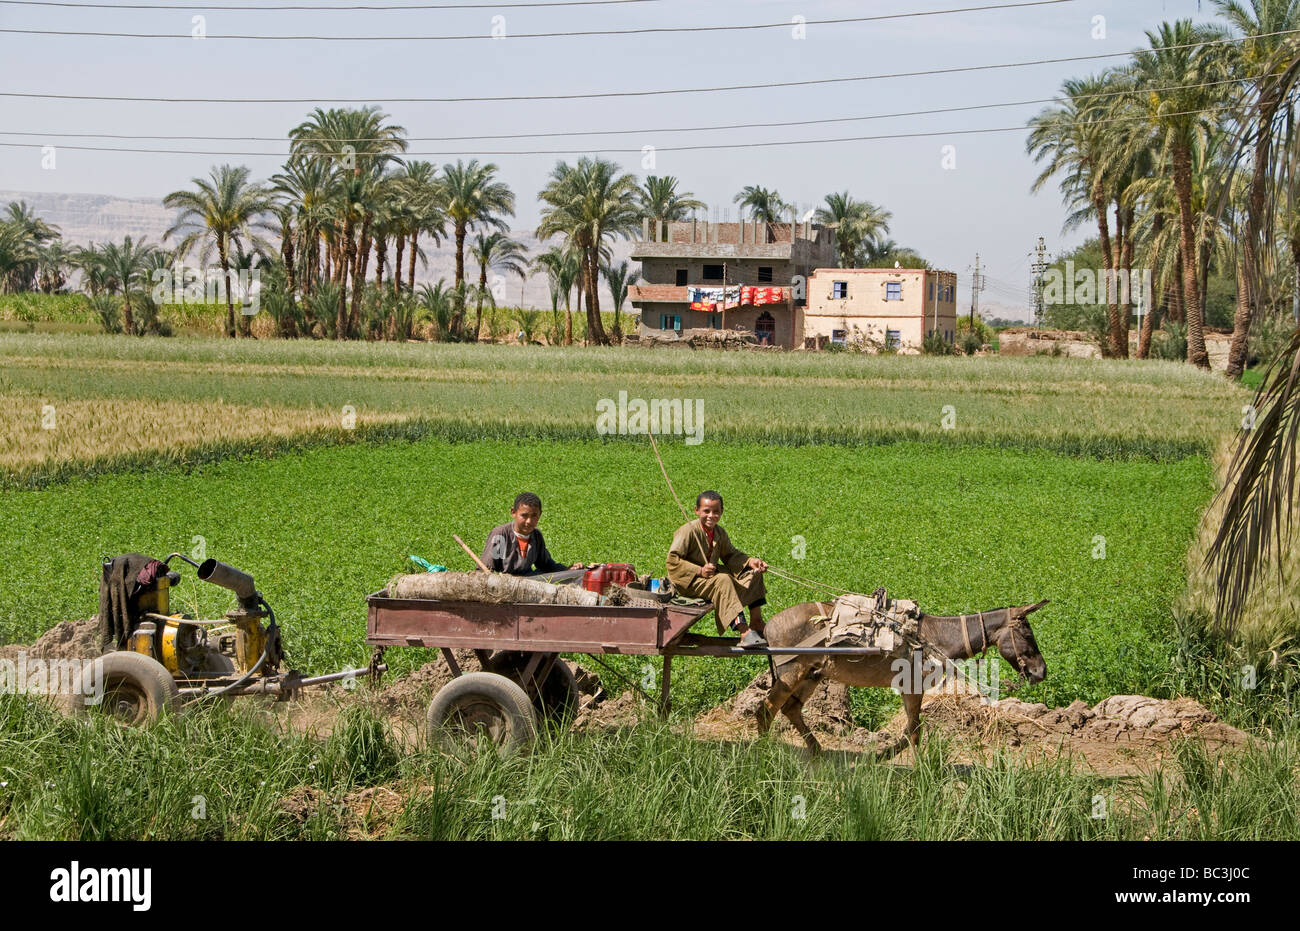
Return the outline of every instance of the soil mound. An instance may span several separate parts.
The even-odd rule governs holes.
[[[105,652],[102,646],[97,618],[93,617],[85,620],[61,622],[48,630],[31,645],[12,644],[0,647],[0,659],[15,660],[21,652],[29,657],[49,660],[91,658],[100,656]]]

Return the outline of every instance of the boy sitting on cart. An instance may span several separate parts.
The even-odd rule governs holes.
[[[676,532],[666,560],[667,573],[676,593],[690,597],[703,598],[713,603],[718,621],[743,635],[738,646],[746,649],[764,647],[768,642],[761,636],[763,628],[761,608],[766,602],[762,574],[769,567],[761,558],[748,556],[733,546],[726,531],[718,525],[723,509],[722,497],[715,491],[705,491],[698,496],[695,509],[698,519],[682,526]],[[750,623],[745,624],[744,607],[750,608]]]
[[[548,574],[582,569],[584,564],[579,562],[570,566],[559,562],[552,557],[547,548],[541,532],[537,527],[542,509],[540,498],[532,492],[524,492],[517,495],[511,510],[512,522],[500,525],[492,530],[486,541],[481,558],[483,563],[492,571],[521,576]]]

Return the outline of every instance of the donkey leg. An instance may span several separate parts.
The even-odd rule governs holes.
[[[782,680],[778,678],[756,710],[756,716],[759,735],[768,733],[775,716],[787,702],[791,693],[790,687]]]
[[[921,733],[920,715],[922,699],[922,694],[903,693],[902,700],[907,718],[906,722],[905,737],[914,750],[919,744]]]
[[[808,750],[814,753],[819,753],[822,749],[802,715],[803,700],[797,696],[792,696],[782,711],[794,727],[796,731],[802,738]]]

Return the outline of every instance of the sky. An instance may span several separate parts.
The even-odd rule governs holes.
[[[1212,20],[1210,0],[1083,0],[862,22],[818,23],[827,20],[1004,4],[1009,0],[920,0],[905,2],[661,0],[523,9],[471,0],[475,9],[222,11],[187,0],[121,0],[162,9],[98,9],[70,0],[67,6],[0,4],[0,189],[159,198],[222,163],[246,164],[256,178],[270,177],[284,160],[287,131],[305,118],[315,103],[249,103],[238,98],[358,99],[377,104],[413,138],[409,154],[438,164],[476,156],[494,162],[519,199],[513,228],[534,230],[539,214],[537,195],[557,161],[600,153],[636,176],[673,175],[720,219],[737,219],[733,196],[748,183],[771,188],[804,211],[843,189],[892,211],[889,237],[959,276],[958,307],[969,308],[971,274],[977,254],[987,282],[979,302],[984,315],[1022,316],[1029,305],[1031,253],[1040,235],[1053,255],[1082,243],[1089,230],[1062,231],[1065,212],[1055,182],[1031,194],[1038,168],[1025,151],[1025,122],[1058,91],[1063,80],[1117,64],[1165,19]],[[738,84],[779,84],[1096,55],[1117,57],[988,70],[714,92],[699,89]],[[682,89],[690,93],[537,101],[463,101],[467,97],[628,93]],[[805,125],[790,123],[1015,102],[1016,106]],[[522,33],[641,29],[676,26],[672,33],[525,38]],[[269,0],[265,5],[413,5],[420,0]],[[390,36],[376,41],[258,40],[272,36]],[[200,151],[195,153],[78,151],[76,145]],[[178,98],[178,102],[92,101],[90,95]],[[487,134],[584,133],[558,138],[482,139]],[[166,38],[79,36],[68,32],[162,33]],[[703,27],[779,23],[779,28],[716,32]],[[451,102],[387,102],[394,97],[449,97]],[[420,36],[470,35],[455,41],[395,40]],[[81,134],[148,135],[134,140],[91,138]],[[723,149],[673,151],[675,146],[726,145]],[[53,30],[61,35],[19,34],[2,30]],[[22,94],[64,94],[74,99],[37,99]],[[254,5],[248,0],[219,0],[218,6]],[[262,141],[179,136],[267,137]],[[199,14],[205,36],[194,37]]]

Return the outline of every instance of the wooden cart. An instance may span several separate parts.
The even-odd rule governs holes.
[[[484,732],[501,747],[532,742],[542,719],[564,723],[578,710],[579,694],[569,667],[558,659],[561,653],[663,656],[659,701],[661,713],[669,712],[673,656],[737,656],[809,654],[870,655],[876,650],[850,647],[790,647],[741,650],[735,638],[692,634],[689,629],[713,610],[712,605],[586,606],[472,602],[390,598],[386,589],[368,596],[367,642],[376,648],[375,666],[385,649],[399,645],[440,649],[455,677],[432,698],[427,717],[431,738],[450,731]],[[463,673],[452,651],[459,649],[475,650],[484,672]]]

